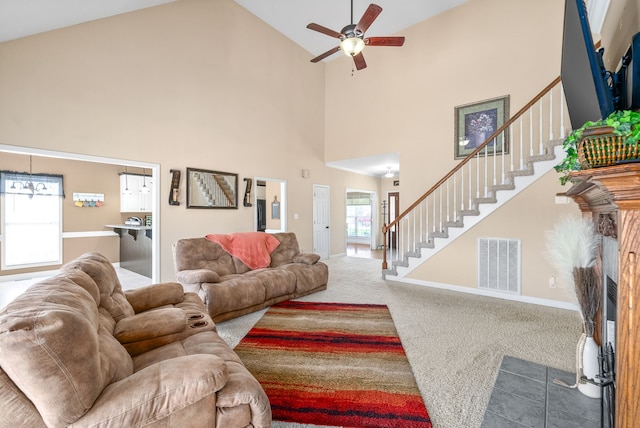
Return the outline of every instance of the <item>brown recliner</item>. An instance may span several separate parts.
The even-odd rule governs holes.
[[[135,427],[139,426],[176,427],[269,427],[271,423],[270,405],[262,388],[236,355],[217,334],[201,300],[192,293],[185,293],[178,283],[158,284],[124,293],[112,265],[100,254],[88,253],[63,267],[58,275],[35,284],[0,312],[0,427],[26,426],[33,427],[84,426]]]

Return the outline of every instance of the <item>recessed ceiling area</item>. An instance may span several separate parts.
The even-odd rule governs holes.
[[[398,176],[400,167],[399,162],[399,153],[395,152],[377,155],[330,162],[326,162],[326,166],[347,171],[376,177],[383,177],[390,170],[396,177]]]

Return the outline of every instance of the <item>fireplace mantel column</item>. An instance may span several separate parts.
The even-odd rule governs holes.
[[[640,261],[640,163],[632,163],[608,167],[578,171],[571,174],[573,186],[566,194],[578,203],[584,215],[590,212],[596,217],[601,214],[614,214],[617,222],[618,256],[618,285],[616,335],[616,428],[635,428],[640,418],[640,344],[638,338],[640,334],[640,269],[637,265]]]

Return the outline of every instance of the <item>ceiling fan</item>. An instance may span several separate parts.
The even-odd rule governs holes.
[[[402,46],[406,37],[400,36],[370,37],[364,38],[364,33],[370,26],[382,11],[381,7],[375,4],[370,4],[358,23],[353,24],[353,0],[351,0],[351,24],[347,25],[339,32],[330,29],[315,23],[308,24],[307,28],[340,40],[340,45],[331,49],[324,53],[312,59],[311,62],[316,63],[341,50],[348,56],[353,57],[354,63],[357,70],[361,70],[367,67],[362,51],[366,45],[373,46]]]

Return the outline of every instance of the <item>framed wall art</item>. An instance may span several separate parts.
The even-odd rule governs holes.
[[[454,147],[455,159],[459,159],[464,158],[479,146],[508,120],[509,110],[509,96],[505,96],[497,98],[455,107],[455,130]],[[503,133],[488,145],[486,150],[481,154],[508,153],[508,133]]]
[[[271,210],[272,208],[271,214],[271,218],[274,219],[280,219],[280,203],[277,199],[277,195],[274,195],[274,200],[271,205]]]
[[[216,171],[192,168],[187,168],[187,208],[205,208],[234,209],[238,209],[238,174]]]

